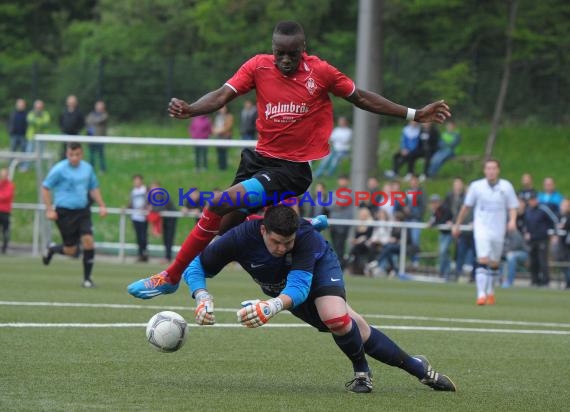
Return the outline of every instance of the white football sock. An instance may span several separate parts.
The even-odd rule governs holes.
[[[478,299],[486,296],[487,281],[487,268],[479,267],[476,268],[475,277],[477,289],[477,297]]]

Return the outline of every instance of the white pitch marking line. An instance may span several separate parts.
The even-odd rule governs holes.
[[[406,326],[405,326],[391,325],[393,326],[383,326],[382,329],[389,330],[422,331],[451,332],[499,333],[512,334],[531,334],[554,335],[570,335],[570,331],[552,330],[537,330],[503,329],[471,328],[445,327]],[[146,327],[146,323],[21,323],[15,322],[13,323],[0,323],[0,328],[141,328]],[[306,324],[296,323],[275,323],[264,325],[264,328],[307,328],[311,326]],[[239,324],[234,324],[221,323],[214,325],[205,328],[244,328]],[[202,327],[198,325],[189,324],[188,327]],[[371,326],[378,328],[378,326]]]
[[[489,320],[483,319],[461,318],[433,317],[398,315],[362,314],[366,318],[373,318],[399,320],[408,320],[431,321],[458,323],[470,323],[489,324],[506,325],[529,326],[570,328],[570,323],[539,322],[500,320]],[[119,304],[97,303],[48,302],[7,301],[0,301],[0,306],[26,306],[69,307],[101,308],[120,309],[140,309],[193,311],[195,307],[177,306],[145,305],[135,304]],[[216,312],[236,312],[239,308],[216,308]],[[285,311],[284,313],[290,314],[290,312]]]

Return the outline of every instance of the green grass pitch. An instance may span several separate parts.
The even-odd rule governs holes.
[[[208,283],[216,302],[218,327],[191,327],[187,344],[175,354],[158,353],[146,342],[143,324],[157,311],[172,308],[193,322],[193,304],[184,285],[176,294],[147,301],[134,300],[126,292],[127,283],[160,268],[153,264],[122,265],[100,260],[95,264],[94,279],[97,289],[81,289],[81,261],[55,257],[50,267],[43,267],[38,259],[4,256],[0,257],[0,395],[0,411],[24,410],[29,411],[51,410],[236,411],[270,410],[283,411],[423,411],[524,411],[566,411],[570,404],[570,295],[568,291],[522,288],[498,291],[496,307],[476,307],[473,284],[432,284],[384,279],[347,278],[347,291],[350,304],[411,354],[426,354],[436,369],[450,375],[460,390],[456,393],[436,393],[402,371],[370,360],[374,373],[374,392],[363,396],[345,392],[344,383],[352,377],[351,365],[328,335],[306,327],[285,326],[300,323],[286,312],[271,321],[286,327],[264,327],[253,330],[237,327],[235,312],[241,301],[262,296],[257,287],[238,267],[231,267]],[[45,327],[48,323],[79,324],[90,327]],[[127,324],[122,327],[92,327],[95,324]]]

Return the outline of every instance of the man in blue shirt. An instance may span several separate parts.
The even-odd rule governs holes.
[[[398,367],[417,377],[422,383],[440,391],[456,391],[455,384],[446,376],[435,372],[425,357],[421,356],[412,357],[402,350],[389,338],[377,329],[370,327],[366,321],[347,304],[342,271],[336,254],[319,233],[306,221],[302,219],[288,206],[279,205],[268,208],[263,219],[246,222],[230,230],[209,246],[188,266],[183,275],[192,295],[197,300],[196,321],[199,325],[211,325],[215,323],[213,299],[206,289],[206,278],[215,276],[230,262],[237,261],[271,299],[263,301],[253,300],[242,302],[242,308],[237,313],[238,321],[246,327],[255,328],[263,325],[279,312],[286,309],[300,319],[323,332],[331,332],[335,342],[352,362],[355,376],[345,387],[352,392],[367,393],[372,390],[371,375],[365,354],[386,364]]]
[[[53,244],[48,247],[42,259],[44,264],[48,265],[55,253],[71,256],[77,256],[80,240],[83,251],[83,260],[84,276],[83,287],[89,288],[94,286],[91,277],[95,252],[93,239],[90,207],[90,198],[98,204],[100,216],[104,217],[107,212],[99,188],[99,184],[91,165],[82,160],[83,150],[79,143],[67,143],[66,158],[55,165],[50,171],[42,184],[42,195],[46,209],[46,217],[56,222],[64,244]]]

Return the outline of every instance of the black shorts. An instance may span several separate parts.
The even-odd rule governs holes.
[[[56,223],[62,237],[64,246],[77,246],[82,235],[91,235],[92,231],[91,212],[89,208],[81,209],[76,209],[56,208],[56,212],[58,216]]]
[[[287,198],[300,195],[306,192],[312,181],[312,173],[311,168],[308,162],[293,162],[281,159],[266,157],[262,156],[249,147],[242,150],[240,163],[234,180],[232,186],[252,178],[256,178],[262,185],[266,192],[268,204],[274,204],[273,199],[283,200]]]

